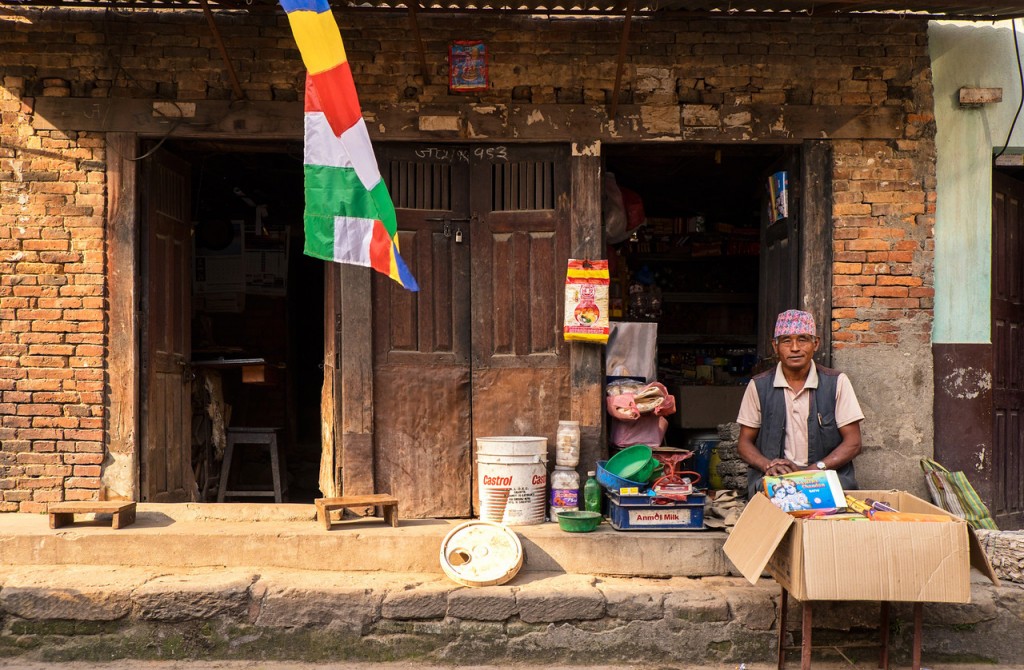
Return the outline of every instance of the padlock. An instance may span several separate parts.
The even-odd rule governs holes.
[[[463,234],[461,230],[462,229],[457,229],[455,235],[455,242],[458,243],[462,243]]]

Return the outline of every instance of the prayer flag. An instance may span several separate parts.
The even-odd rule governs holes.
[[[279,0],[286,13],[307,72],[304,110],[305,254],[325,260],[367,266],[387,275],[409,290],[418,291],[418,285],[399,254],[396,216],[392,200],[381,177],[360,106],[341,36],[327,0]]]

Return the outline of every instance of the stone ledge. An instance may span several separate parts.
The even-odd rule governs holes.
[[[661,663],[667,658],[684,658],[695,664],[769,663],[775,655],[779,587],[769,579],[752,586],[740,579],[730,577],[651,579],[539,573],[521,574],[504,586],[466,588],[436,574],[369,573],[262,570],[166,570],[145,568],[37,566],[0,568],[0,653],[26,660],[65,660],[100,657],[141,659],[268,659],[302,661],[414,660],[453,664],[527,662],[588,665],[597,657],[605,663]],[[966,661],[1008,664],[1024,656],[1024,640],[1017,634],[1024,609],[1024,588],[973,583],[971,605],[925,604],[924,662]],[[816,641],[835,643],[877,640],[877,603],[823,603],[816,606]],[[893,607],[892,656],[898,664],[909,658],[911,606],[899,603]],[[799,626],[799,604],[793,601],[788,630]],[[874,650],[859,649],[859,660],[872,659]]]

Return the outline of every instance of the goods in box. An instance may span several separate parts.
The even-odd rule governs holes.
[[[766,496],[757,495],[748,503],[723,547],[725,554],[748,581],[755,583],[765,570],[794,597],[800,600],[853,600],[903,602],[971,602],[970,573],[973,566],[998,585],[997,579],[973,531],[967,523],[905,491],[861,490],[846,492],[857,499],[885,501],[898,512],[910,515],[947,515],[951,520],[945,523],[837,520],[796,518],[773,505]]]

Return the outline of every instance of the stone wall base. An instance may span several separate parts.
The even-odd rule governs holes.
[[[0,572],[0,656],[43,661],[134,659],[237,659],[309,661],[413,661],[459,664],[518,662],[570,664],[668,662],[686,664],[763,663],[775,660],[779,586],[766,579],[753,586],[740,579],[726,577],[650,579],[538,573],[522,574],[506,585],[467,589],[439,575],[419,574],[227,570],[177,571],[107,566],[69,567],[10,568]],[[1019,634],[1024,612],[1024,588],[975,582],[970,605],[925,604],[924,663],[959,662],[1010,663],[1024,657],[1024,641]],[[878,640],[878,603],[815,603],[815,645],[846,646],[841,653],[857,663],[876,659],[877,649],[850,647]],[[910,655],[912,607],[896,603],[891,616],[891,653],[894,663],[905,663]],[[787,631],[799,627],[799,603],[792,601]],[[823,660],[841,660],[837,652],[826,648],[815,654]]]

